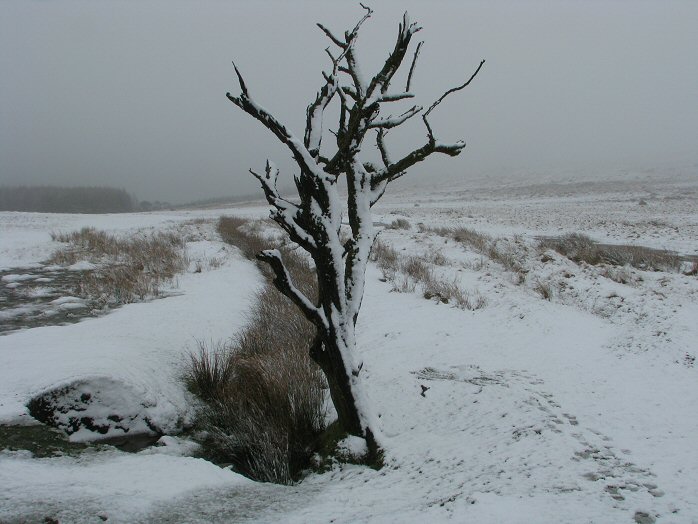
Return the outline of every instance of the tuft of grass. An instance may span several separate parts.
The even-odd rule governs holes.
[[[408,276],[403,274],[399,274],[401,275],[396,275],[390,280],[392,285],[391,290],[392,292],[405,293],[410,293],[416,291],[416,282]]]
[[[399,271],[418,282],[423,282],[431,280],[434,280],[431,268],[426,260],[418,256],[409,256],[401,260],[398,267]]]
[[[469,228],[463,227],[457,227],[450,231],[450,236],[456,241],[471,247],[476,251],[484,254],[490,247],[492,240],[488,235],[481,233]]]
[[[86,260],[97,265],[98,269],[88,273],[74,291],[76,295],[96,301],[99,306],[111,306],[129,303],[160,295],[160,286],[170,281],[187,267],[188,262],[185,252],[185,241],[181,236],[173,233],[159,233],[151,235],[140,235],[127,239],[122,239],[91,227],[69,233],[51,233],[51,239],[68,244],[53,253],[47,262],[62,265],[71,265],[82,260]]]
[[[394,230],[400,229],[407,230],[411,229],[410,222],[406,219],[402,218],[398,218],[393,220],[390,224],[386,226],[386,229],[396,229]]]
[[[485,308],[487,302],[486,298],[476,291],[473,296],[466,290],[462,288],[456,279],[452,281],[445,281],[432,277],[421,282],[424,299],[435,299],[442,303],[451,304],[460,309],[475,311],[474,310]]]
[[[436,277],[430,265],[447,265],[447,259],[439,252],[422,255],[412,255],[403,257],[393,248],[381,240],[376,240],[371,255],[371,260],[375,262],[382,271],[384,279],[392,284],[391,291],[405,293],[414,292],[419,284],[425,299],[436,299],[439,302],[451,304],[461,309],[474,310],[480,309],[486,306],[488,300],[477,292],[472,294],[460,287],[457,281],[445,281]]]
[[[633,276],[631,272],[626,265],[622,267],[605,267],[601,269],[600,274],[605,277],[615,282],[623,284],[631,284],[633,281]]]
[[[441,227],[431,227],[421,226],[419,231],[433,233],[440,236],[452,239],[472,249],[476,252],[486,256],[491,260],[500,264],[506,269],[516,274],[518,284],[524,283],[526,272],[527,272],[514,252],[510,249],[499,247],[503,240],[497,239],[469,228],[461,226],[453,228]]]
[[[578,263],[583,262],[593,265],[607,264],[614,266],[630,266],[641,270],[658,271],[679,271],[681,264],[681,258],[674,252],[653,249],[641,246],[625,245],[609,245],[599,244],[586,235],[576,233],[572,233],[556,238],[543,239],[538,243],[541,249],[552,249]]]
[[[189,361],[185,371],[184,380],[187,389],[205,402],[210,402],[223,397],[225,389],[232,376],[233,370],[232,362],[229,356],[230,349],[226,344],[212,342],[208,345],[202,341],[197,341],[197,351],[189,353]]]
[[[374,243],[371,251],[370,258],[371,261],[375,262],[383,274],[383,278],[387,281],[394,281],[400,264],[399,254],[394,248],[377,238]],[[393,291],[397,291],[397,289],[393,289]]]
[[[546,300],[551,301],[554,295],[553,286],[548,282],[546,282],[539,280],[533,286],[534,291],[538,293],[542,298]]]

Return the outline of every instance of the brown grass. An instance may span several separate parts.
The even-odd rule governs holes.
[[[506,269],[518,275],[517,283],[524,283],[526,271],[514,252],[510,249],[500,246],[503,240],[494,238],[488,235],[476,231],[470,228],[460,226],[455,228],[439,227],[427,227],[423,226],[419,229],[423,232],[430,232],[456,241],[487,257],[491,260],[500,264]]]
[[[424,281],[434,280],[431,267],[426,259],[418,256],[410,255],[401,260],[398,267],[399,271],[418,282],[426,282]]]
[[[268,284],[260,293],[247,326],[222,353],[208,352],[202,348],[192,358],[191,372],[199,378],[187,381],[206,403],[200,422],[210,437],[204,442],[211,457],[223,462],[232,462],[239,471],[257,480],[287,484],[293,482],[308,465],[325,423],[324,399],[326,386],[321,371],[309,357],[308,348],[315,330],[298,312],[297,307]]]
[[[435,253],[402,257],[396,250],[381,240],[376,240],[371,255],[371,260],[375,262],[382,271],[385,279],[391,283],[391,291],[405,293],[414,292],[419,284],[421,288],[424,298],[450,304],[461,309],[474,310],[484,308],[487,302],[485,298],[477,292],[472,295],[461,287],[456,280],[446,281],[435,276],[431,265],[444,265],[448,262],[440,252]]]
[[[325,402],[326,384],[322,372],[309,356],[309,348],[315,334],[315,328],[300,312],[298,308],[272,285],[268,283],[258,295],[253,308],[249,313],[247,326],[227,345],[218,345],[210,350],[202,346],[192,356],[184,381],[205,403],[199,422],[208,435],[204,445],[210,457],[221,462],[232,463],[238,471],[254,479],[287,484],[293,482],[308,465],[325,425]],[[252,259],[263,249],[276,248],[281,250],[286,265],[297,287],[313,300],[317,298],[317,281],[308,259],[289,246],[281,246],[262,236],[259,229],[236,217],[221,217],[217,230],[226,241],[239,247],[245,256]],[[260,263],[260,268],[266,269],[266,264]]]
[[[397,229],[409,230],[411,227],[410,222],[406,219],[402,218],[398,218],[393,220],[390,224],[386,226],[386,229],[392,229],[399,230]]]
[[[534,285],[533,290],[539,294],[542,298],[546,300],[551,301],[554,295],[553,289],[552,285],[548,282],[544,282],[539,279]]]
[[[453,305],[458,308],[471,311],[484,308],[487,303],[486,298],[476,291],[473,296],[466,290],[462,288],[456,279],[449,281],[438,279],[432,276],[420,282],[421,284],[424,298],[429,299],[434,299],[440,302]]]
[[[185,371],[184,380],[188,390],[196,395],[205,402],[209,402],[221,397],[224,393],[225,388],[232,376],[233,372],[232,360],[229,358],[230,346],[220,342],[212,342],[208,345],[202,341],[197,341],[198,351],[189,354],[190,360]]]
[[[74,292],[79,296],[96,301],[101,306],[125,304],[160,295],[160,286],[169,282],[179,273],[185,270],[188,262],[185,252],[185,243],[182,237],[173,233],[159,233],[151,235],[140,235],[127,239],[122,239],[93,228],[84,228],[79,231],[68,233],[51,233],[52,240],[69,244],[54,252],[47,262],[52,264],[71,265],[82,260],[86,260],[97,265],[98,269],[88,273]]]
[[[541,249],[552,249],[578,263],[583,262],[593,265],[607,264],[614,266],[630,266],[641,270],[660,271],[679,271],[681,264],[681,258],[674,252],[658,250],[641,246],[623,245],[604,245],[596,242],[586,235],[573,233],[557,238],[542,239],[539,243]]]
[[[217,229],[223,241],[239,248],[245,257],[249,259],[254,260],[257,254],[263,250],[272,248],[272,241],[262,236],[259,231],[255,231],[250,221],[242,218],[231,216],[222,216],[218,222]]]

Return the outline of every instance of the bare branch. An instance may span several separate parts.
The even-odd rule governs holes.
[[[238,79],[239,85],[242,93],[246,96],[248,95],[248,91],[243,78],[241,74],[234,61],[232,63],[236,74]]]
[[[340,48],[345,49],[347,44],[343,42],[338,38],[327,28],[321,23],[315,24],[320,28],[331,41]]]
[[[268,159],[265,168],[265,175],[260,174],[251,169],[249,171],[260,183],[265,194],[267,201],[272,205],[276,206],[276,201],[279,197],[276,185],[279,171]]]
[[[388,180],[384,180],[372,187],[370,198],[370,207],[373,207],[380,199],[383,195],[386,189],[388,184]]]
[[[266,127],[283,143],[290,149],[298,165],[309,173],[315,173],[317,165],[314,158],[303,145],[293,134],[288,131],[286,127],[265,109],[254,101],[250,95],[242,76],[237,67],[234,65],[242,93],[237,98],[228,92],[225,96],[237,106],[256,119]]]
[[[407,93],[410,91],[411,83],[418,58],[421,48],[425,41],[420,41],[416,47],[412,62],[410,68],[406,84],[405,91]]]
[[[343,94],[348,96],[352,98],[354,101],[358,101],[358,96],[355,90],[352,88],[348,86],[343,86],[340,90]]]
[[[275,276],[273,282],[277,289],[291,300],[299,307],[307,319],[320,328],[328,329],[327,320],[322,310],[317,307],[292,283],[290,275],[282,260],[281,253],[277,250],[266,250],[256,255],[258,259],[267,263],[273,271]]]
[[[316,24],[334,44],[343,50],[342,54],[338,58],[335,62],[337,65],[343,58],[346,63],[346,67],[342,66],[337,69],[341,72],[348,74],[352,77],[357,96],[353,96],[356,100],[361,96],[365,89],[358,67],[355,55],[354,45],[359,31],[363,24],[373,13],[372,9],[363,4],[359,4],[366,12],[351,31],[345,31],[345,40],[343,41],[332,33],[327,27],[320,23]]]
[[[459,86],[452,88],[448,90],[428,108],[424,115],[424,117],[428,116],[434,108],[438,106],[448,95],[452,93],[463,89],[468,86],[478,73],[486,61],[483,59],[480,63],[475,71],[467,81],[463,84]]]
[[[260,181],[264,192],[268,202],[269,203],[278,209],[286,210],[291,209],[295,211],[299,210],[298,205],[282,197],[278,191],[277,186],[277,182],[279,173],[279,169],[271,161],[267,160],[265,167],[265,174],[261,175],[250,168],[249,172]]]
[[[407,169],[424,160],[433,153],[441,153],[450,156],[457,156],[466,146],[465,142],[461,141],[451,144],[439,143],[430,135],[428,142],[420,148],[413,151],[394,163],[390,164],[380,172],[373,175],[371,180],[372,190],[376,188],[384,181],[390,182],[404,175]]]
[[[358,4],[366,11],[365,15],[358,21],[354,28],[349,35],[351,35],[352,39],[356,36],[362,24],[373,14],[373,10],[369,7],[362,3]],[[351,41],[350,40],[349,36],[347,36],[347,42]]]

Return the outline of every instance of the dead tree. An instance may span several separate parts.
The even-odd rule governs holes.
[[[325,82],[308,108],[304,138],[297,138],[287,127],[255,101],[238,69],[234,64],[241,92],[239,96],[227,95],[230,101],[260,122],[288,147],[299,169],[299,174],[294,176],[297,198],[286,198],[277,189],[278,169],[268,159],[264,173],[250,171],[260,182],[266,198],[272,208],[270,217],[314,260],[320,298],[315,303],[295,287],[278,250],[268,250],[260,253],[257,258],[269,264],[275,275],[274,283],[280,291],[294,302],[317,328],[317,336],[309,352],[326,376],[339,423],[347,433],[365,438],[371,451],[378,449],[376,424],[360,383],[362,363],[356,356],[355,327],[364,291],[366,266],[376,236],[370,210],[383,195],[389,183],[404,175],[409,168],[435,153],[457,156],[465,147],[465,142],[445,143],[438,140],[428,120],[429,115],[447,96],[468,86],[484,64],[484,59],[469,78],[461,85],[448,90],[425,110],[417,104],[396,116],[384,114],[383,108],[414,97],[410,88],[422,41],[414,49],[403,89],[394,90],[391,85],[407,54],[412,38],[421,28],[404,14],[393,49],[378,72],[369,79],[363,77],[356,54],[356,43],[361,25],[372,15],[372,9],[362,5],[365,13],[355,26],[341,37],[322,25],[317,25],[337,49],[334,53],[328,48],[332,68],[323,74]],[[426,129],[426,143],[398,160],[391,159],[386,141],[388,131],[405,123],[419,114]],[[323,136],[323,114],[333,100],[339,102],[339,120],[331,155],[321,147]],[[382,160],[379,164],[363,160],[361,152],[367,137],[372,137]],[[339,195],[338,182],[342,176],[346,179],[347,195],[345,200]],[[345,213],[348,220],[348,238],[340,234]]]

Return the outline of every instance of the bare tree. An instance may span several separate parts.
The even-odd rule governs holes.
[[[361,25],[372,15],[372,10],[362,4],[365,13],[355,26],[340,37],[322,25],[317,25],[337,48],[335,53],[327,48],[332,70],[323,73],[325,82],[308,108],[304,140],[296,137],[277,119],[254,100],[238,68],[234,65],[241,91],[240,96],[226,95],[230,101],[260,122],[288,147],[300,171],[294,178],[298,198],[285,198],[277,188],[278,169],[268,160],[264,173],[251,172],[260,182],[267,201],[272,206],[271,217],[314,260],[320,297],[314,302],[295,287],[278,250],[268,250],[260,253],[257,258],[269,264],[274,273],[276,287],[294,302],[317,328],[317,336],[309,352],[326,375],[339,423],[347,433],[365,438],[372,454],[378,450],[377,427],[360,382],[362,365],[356,354],[355,327],[364,291],[366,267],[376,234],[373,227],[371,209],[382,196],[390,182],[404,175],[407,169],[435,153],[457,156],[465,146],[465,142],[445,143],[437,139],[428,120],[429,115],[447,96],[468,86],[484,64],[484,59],[469,78],[461,85],[448,90],[425,110],[415,105],[395,116],[383,114],[383,107],[415,97],[410,88],[422,41],[415,47],[403,90],[392,90],[391,85],[407,54],[412,38],[421,28],[405,13],[398,30],[395,45],[379,71],[369,80],[363,76],[356,56],[356,42]],[[405,123],[419,114],[426,129],[426,143],[398,160],[391,159],[386,142],[387,131]],[[332,155],[320,149],[323,136],[323,114],[333,100],[339,102],[339,120]],[[381,159],[380,164],[361,159],[364,140],[372,136]],[[345,202],[338,191],[338,179],[346,177],[347,194]],[[348,217],[349,237],[340,236],[344,213]]]

